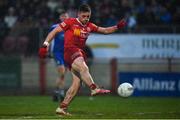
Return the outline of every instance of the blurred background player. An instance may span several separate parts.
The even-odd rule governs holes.
[[[83,49],[85,46],[86,41],[88,37],[91,32],[97,32],[105,34],[109,34],[114,32],[124,27],[126,24],[125,20],[120,20],[116,25],[109,27],[101,27],[97,26],[89,21],[91,16],[91,9],[88,4],[83,4],[79,7],[78,12],[78,18],[71,18],[67,19],[61,23],[52,31],[48,34],[43,44],[43,45],[39,50],[39,54],[41,58],[45,58],[47,55],[47,49],[50,43],[57,33],[64,31],[65,31],[64,55],[65,62],[68,64],[72,74],[73,78],[72,83],[70,87],[66,93],[66,95],[64,99],[56,110],[56,113],[60,115],[70,115],[66,110],[76,94],[80,86],[80,80],[81,80],[89,87],[91,91],[91,95],[103,94],[110,93],[110,91],[108,90],[99,88],[94,82],[94,81],[90,73],[89,74],[89,69],[85,61],[86,61],[86,57],[84,52]]]
[[[64,59],[64,32],[59,32],[54,38],[51,45],[49,49],[51,54],[52,54],[53,57],[56,64],[58,73],[58,77],[56,81],[56,88],[53,94],[53,101],[60,101],[58,100],[62,101],[64,98],[64,85],[65,81],[64,79],[66,71],[66,69]],[[64,21],[65,19],[69,18],[69,16],[67,12],[65,11],[61,11],[59,15],[59,21],[58,21],[59,23]],[[50,31],[51,32],[52,30],[58,26],[59,26],[59,24],[55,24],[51,26]]]

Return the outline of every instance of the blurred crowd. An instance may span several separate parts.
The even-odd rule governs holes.
[[[103,26],[108,26],[115,25],[119,19],[124,18],[128,21],[127,29],[132,30],[136,28],[136,26],[143,25],[175,25],[180,24],[180,4],[179,0],[0,0],[0,31],[1,29],[0,36],[1,40],[7,38],[4,38],[8,35],[13,36],[16,38],[26,37],[26,31],[28,31],[28,28],[34,27],[39,28],[48,28],[50,25],[58,20],[58,16],[60,11],[64,10],[68,11],[69,15],[72,17],[76,17],[76,13],[78,6],[82,3],[87,3],[91,6],[92,10],[92,16],[91,21],[98,25]],[[26,38],[26,41],[28,41],[29,38]],[[27,44],[28,42],[23,42]],[[2,44],[1,48],[4,46]]]
[[[116,23],[120,18],[125,17],[128,21],[129,25],[127,26],[132,27],[136,25],[146,25],[173,24],[179,24],[180,18],[180,7],[178,3],[180,3],[178,0],[103,0],[104,2],[100,0],[90,0],[90,3],[92,7],[94,15],[93,16],[93,21],[98,24],[103,25],[109,26]]]
[[[178,0],[0,0],[0,12],[1,24],[3,23],[7,25],[8,28],[10,28],[17,24],[18,25],[38,26],[45,27],[49,26],[49,24],[57,20],[58,16],[58,12],[65,9],[69,12],[70,16],[75,17],[76,15],[76,11],[79,5],[84,2],[88,3],[92,9],[92,21],[99,25],[104,26],[108,26],[116,23],[120,18],[124,17],[131,21],[131,25],[134,24],[179,24],[180,8]]]

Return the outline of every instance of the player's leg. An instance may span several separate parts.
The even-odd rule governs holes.
[[[89,74],[89,69],[85,62],[83,57],[78,57],[73,61],[72,65],[72,69],[76,71],[80,74],[80,78],[84,81],[82,82],[86,82],[84,83],[89,86],[91,90],[91,95],[102,94],[111,92],[108,90],[97,88],[97,86],[94,82],[90,73]]]
[[[80,86],[80,81],[79,77],[72,72],[72,78],[73,76],[72,84],[66,93],[65,97],[61,104],[59,105],[61,106],[56,109],[56,113],[62,115],[68,115],[70,114],[66,112],[68,106],[73,99],[75,95],[76,95],[78,90]]]
[[[78,72],[79,73],[82,80],[89,86],[92,84],[94,84],[94,82],[89,72],[89,69],[85,62],[83,57],[79,57],[75,59],[72,64],[72,68],[73,70]]]
[[[56,101],[60,101],[58,100],[62,101],[64,98],[64,87],[65,79],[64,81],[65,77],[66,69],[64,65],[64,61],[63,54],[62,54],[58,52],[59,53],[54,53],[54,59],[56,63],[57,68],[58,76],[56,80],[56,88],[53,95],[53,100]]]
[[[58,100],[62,101],[64,99],[65,89],[64,91],[65,77],[66,69],[64,65],[62,64],[63,65],[58,65],[57,69],[58,73],[58,77],[56,81],[56,91],[58,95]]]
[[[64,85],[65,81],[64,82],[66,69],[63,63],[61,66],[60,64],[57,68],[58,73],[58,77],[56,82],[57,88],[64,89]]]

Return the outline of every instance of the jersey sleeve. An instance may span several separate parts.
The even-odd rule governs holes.
[[[98,26],[93,23],[90,23],[90,27],[92,32],[97,32],[98,28]]]
[[[65,20],[58,25],[65,31],[69,28],[72,23],[72,20],[71,19],[67,19]]]

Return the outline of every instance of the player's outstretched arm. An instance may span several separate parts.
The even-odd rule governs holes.
[[[126,21],[123,19],[119,21],[117,25],[109,27],[98,27],[97,33],[98,32],[105,34],[109,34],[114,32],[119,29],[120,29],[126,26]]]
[[[49,46],[49,45],[57,33],[58,33],[64,30],[59,26],[58,26],[50,32],[47,36],[43,44],[44,45]]]
[[[42,46],[39,50],[39,57],[42,58],[46,58],[48,52],[48,48],[51,42],[57,33],[62,31],[62,28],[59,26],[57,27],[50,32],[47,36]]]

